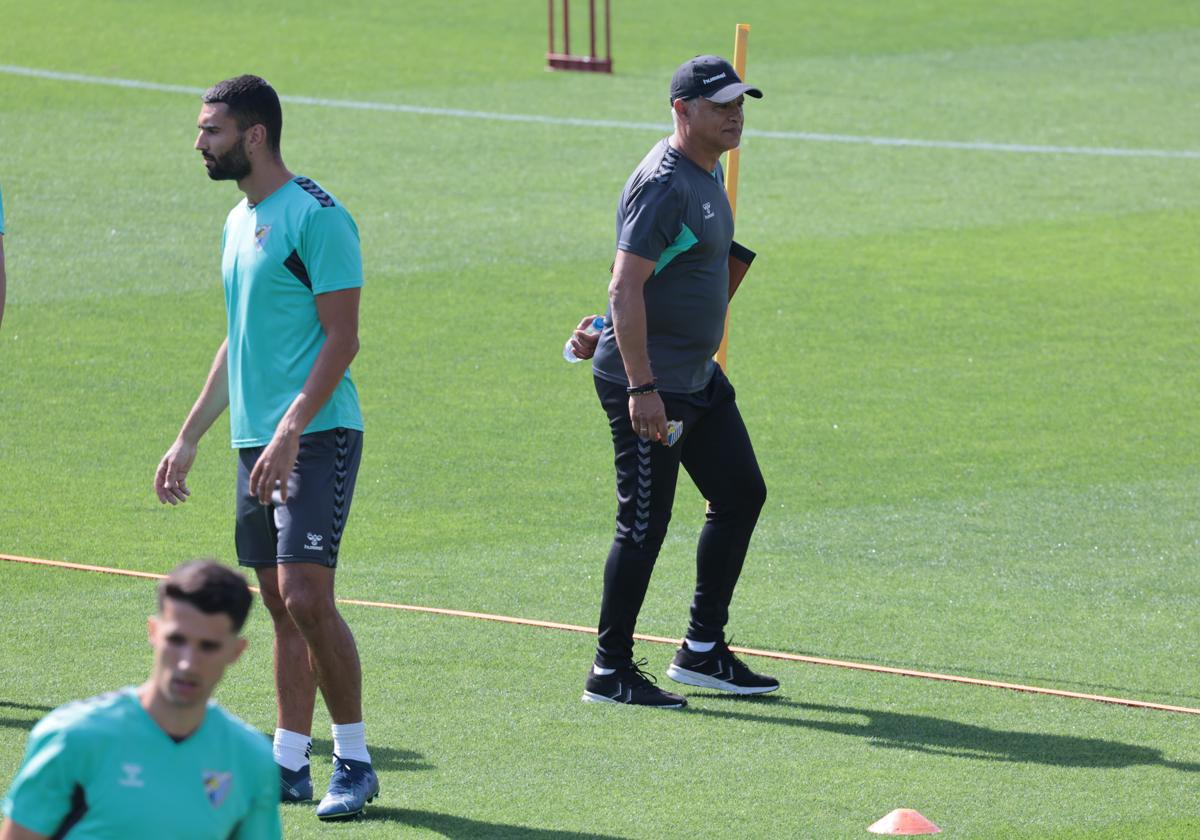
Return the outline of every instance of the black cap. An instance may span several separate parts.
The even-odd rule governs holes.
[[[675,71],[670,88],[670,100],[672,104],[679,99],[686,100],[701,96],[716,103],[726,103],[744,94],[760,99],[763,94],[759,89],[743,83],[730,63],[724,59],[713,55],[702,55],[686,61]]]

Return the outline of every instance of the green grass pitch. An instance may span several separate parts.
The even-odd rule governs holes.
[[[1200,16],[1193,2],[1092,0],[633,3],[614,0],[614,76],[546,72],[544,3],[296,2],[281,4],[0,0],[0,65],[199,88],[241,71],[264,74],[284,95],[666,126],[669,73],[687,56],[730,51],[735,23],[751,23],[747,75],[767,96],[747,104],[748,129],[742,154],[737,237],[761,254],[733,306],[730,370],[770,494],[732,610],[735,642],[757,647],[1198,707],[1200,308]],[[1200,835],[1200,720],[1186,716],[794,664],[769,663],[784,685],[778,697],[747,701],[697,693],[682,714],[580,704],[593,641],[581,635],[347,606],[363,654],[368,732],[384,787],[371,819],[335,829],[346,838],[852,838],[894,807],[917,808],[955,838],[1181,838]],[[603,308],[618,191],[658,131],[285,103],[284,157],[292,169],[321,181],[355,213],[367,266],[357,378],[367,420],[364,460],[338,581],[341,596],[594,624],[614,508],[609,437],[585,368],[560,361],[561,344],[581,315]],[[197,554],[232,560],[233,461],[223,420],[202,445],[188,505],[164,510],[151,493],[152,472],[196,394],[224,330],[218,259],[221,222],[240,192],[208,181],[192,145],[199,98],[189,93],[68,82],[0,71],[0,182],[4,197],[10,302],[0,333],[0,552],[158,572]],[[57,704],[143,678],[149,582],[0,563],[0,786],[8,787],[32,722]],[[638,629],[675,637],[684,631],[702,502],[685,481]],[[252,646],[218,693],[221,702],[266,731],[273,726],[269,625],[260,607],[248,625]],[[799,133],[966,143],[960,148],[815,141]],[[307,807],[286,807],[287,837],[329,836]],[[1004,151],[985,144],[1131,150],[1128,155]],[[671,649],[638,645],[661,677]],[[317,753],[328,754],[327,718],[317,714]]]

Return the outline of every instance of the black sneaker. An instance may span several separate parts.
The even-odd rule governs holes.
[[[775,678],[755,673],[731,652],[725,642],[718,642],[710,651],[702,653],[689,650],[685,644],[680,647],[666,673],[668,677],[680,683],[698,687],[722,690],[744,695],[766,693],[779,689],[779,682]]]
[[[640,668],[648,662],[645,658],[637,662],[618,668],[610,675],[598,675],[590,668],[581,700],[585,702],[615,703],[666,708],[681,708],[687,705],[684,697],[663,690],[655,685],[655,678]]]

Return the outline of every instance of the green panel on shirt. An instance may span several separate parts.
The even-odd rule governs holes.
[[[683,224],[679,233],[672,243],[660,256],[655,267],[654,272],[655,276],[664,268],[678,255],[697,243],[698,239],[693,232],[687,225]]]

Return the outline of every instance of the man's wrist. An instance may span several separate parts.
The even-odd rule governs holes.
[[[290,439],[298,439],[302,431],[292,418],[285,416],[277,426],[274,437],[281,440]]]
[[[652,394],[658,392],[656,381],[652,380],[642,385],[630,386],[625,389],[628,396],[642,396]]]
[[[193,448],[197,448],[203,433],[197,435],[184,428],[177,436],[176,443],[184,445]]]

